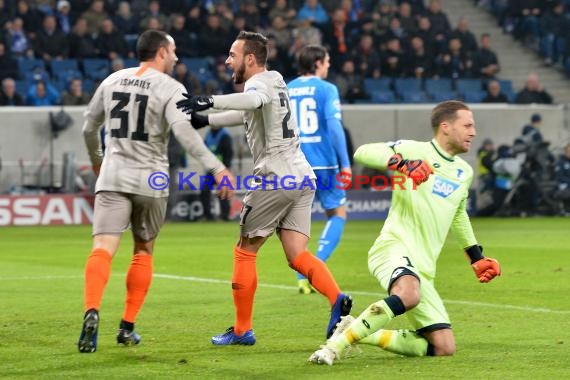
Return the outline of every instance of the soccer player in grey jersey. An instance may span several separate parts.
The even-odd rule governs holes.
[[[83,131],[85,140],[94,171],[98,174],[93,222],[93,246],[85,267],[84,322],[78,346],[80,352],[88,353],[96,351],[99,319],[99,310],[104,290],[111,271],[111,261],[117,251],[122,233],[130,226],[134,237],[133,257],[126,278],[127,293],[124,311],[116,341],[127,345],[140,343],[140,337],[134,330],[135,319],[143,303],[151,282],[153,246],[165,216],[168,193],[168,183],[166,177],[159,180],[151,178],[158,173],[168,173],[167,147],[170,129],[189,153],[212,172],[217,183],[222,181],[235,183],[233,176],[205,145],[199,135],[190,125],[185,114],[176,109],[176,101],[183,97],[184,86],[165,73],[171,72],[176,61],[175,43],[172,37],[161,31],[149,30],[140,36],[136,48],[138,57],[141,62],[139,67],[121,70],[112,74],[101,83],[86,110]],[[105,134],[106,152],[102,155],[99,131],[102,125],[106,126]],[[219,196],[226,198],[232,195],[232,187],[225,186]]]
[[[332,307],[326,335],[331,336],[341,316],[348,314],[352,305],[350,296],[343,294],[325,264],[306,250],[310,232],[311,207],[315,191],[315,176],[300,148],[296,122],[291,112],[287,87],[279,72],[266,70],[267,50],[267,40],[262,34],[242,31],[231,46],[226,63],[234,72],[233,77],[236,84],[245,83],[243,93],[212,96],[194,96],[186,94],[187,99],[178,102],[178,107],[191,114],[191,123],[196,129],[207,125],[220,126],[245,124],[247,140],[254,159],[254,175],[266,180],[255,189],[249,190],[244,199],[240,220],[240,238],[234,250],[234,267],[232,281],[232,289],[236,313],[235,324],[225,332],[212,338],[212,343],[218,345],[242,344],[251,345],[255,343],[252,322],[253,301],[257,284],[256,261],[257,252],[272,233],[277,231],[290,266],[307,277],[315,289],[327,297]],[[211,107],[230,111],[205,116],[195,113]],[[287,186],[283,186],[285,176],[288,180]]]

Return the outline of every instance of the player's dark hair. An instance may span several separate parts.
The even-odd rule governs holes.
[[[298,70],[300,75],[313,74],[316,72],[317,67],[316,63],[319,61],[323,62],[327,54],[327,49],[321,46],[317,45],[308,45],[303,47],[299,55],[298,60]]]
[[[431,124],[434,129],[438,127],[443,121],[452,122],[456,120],[458,116],[456,111],[463,110],[471,110],[465,103],[455,100],[450,100],[439,103],[432,111],[431,114]]]
[[[259,66],[265,66],[267,59],[268,52],[267,47],[267,43],[268,41],[266,37],[259,33],[245,31],[241,31],[236,38],[236,40],[244,40],[244,55],[250,54],[254,55],[257,62]]]
[[[157,30],[147,30],[141,34],[137,42],[136,47],[136,52],[138,60],[142,62],[147,61],[153,60],[157,53],[160,48],[162,47],[166,48],[168,46],[169,42],[167,33]]]

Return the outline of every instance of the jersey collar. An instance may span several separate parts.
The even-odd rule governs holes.
[[[452,156],[446,153],[445,152],[439,145],[435,139],[432,139],[431,142],[430,142],[432,146],[438,154],[440,156],[447,161],[452,162],[454,162],[454,156]]]

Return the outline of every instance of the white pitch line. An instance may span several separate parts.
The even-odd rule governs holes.
[[[452,300],[443,300],[448,304],[458,304],[462,305],[487,307],[501,309],[505,309],[538,313],[547,313],[569,315],[570,311],[566,310],[557,310],[545,308],[537,308],[522,306],[503,304],[496,304],[472,301]],[[153,277],[157,278],[195,282],[231,285],[231,281],[217,279],[175,275],[155,273]],[[7,277],[0,277],[0,281],[38,280],[81,279],[83,275],[51,275],[46,276],[29,276]],[[264,288],[279,289],[291,291],[295,291],[298,289],[295,286],[259,283],[258,287]],[[356,291],[346,291],[352,295],[375,296],[380,296],[382,292]],[[125,276],[122,274],[113,274],[113,276]]]
[[[445,303],[450,304],[456,304],[474,306],[480,306],[501,309],[505,309],[522,311],[540,313],[548,313],[569,315],[570,311],[566,310],[556,310],[545,308],[534,308],[530,307],[504,304],[497,304],[471,301],[453,300],[444,300]],[[158,278],[196,282],[231,285],[231,281],[225,280],[214,279],[189,276],[184,276],[154,273],[154,277]],[[297,290],[296,286],[279,285],[259,283],[257,287],[290,290]],[[380,296],[382,292],[352,291],[347,290],[346,292],[352,295],[375,296]]]

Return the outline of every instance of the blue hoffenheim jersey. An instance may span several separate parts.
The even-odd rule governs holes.
[[[302,150],[313,169],[331,169],[339,167],[339,161],[332,135],[331,127],[342,128],[341,120],[342,120],[339,96],[336,86],[315,76],[302,76],[288,83],[291,108],[299,126]]]

